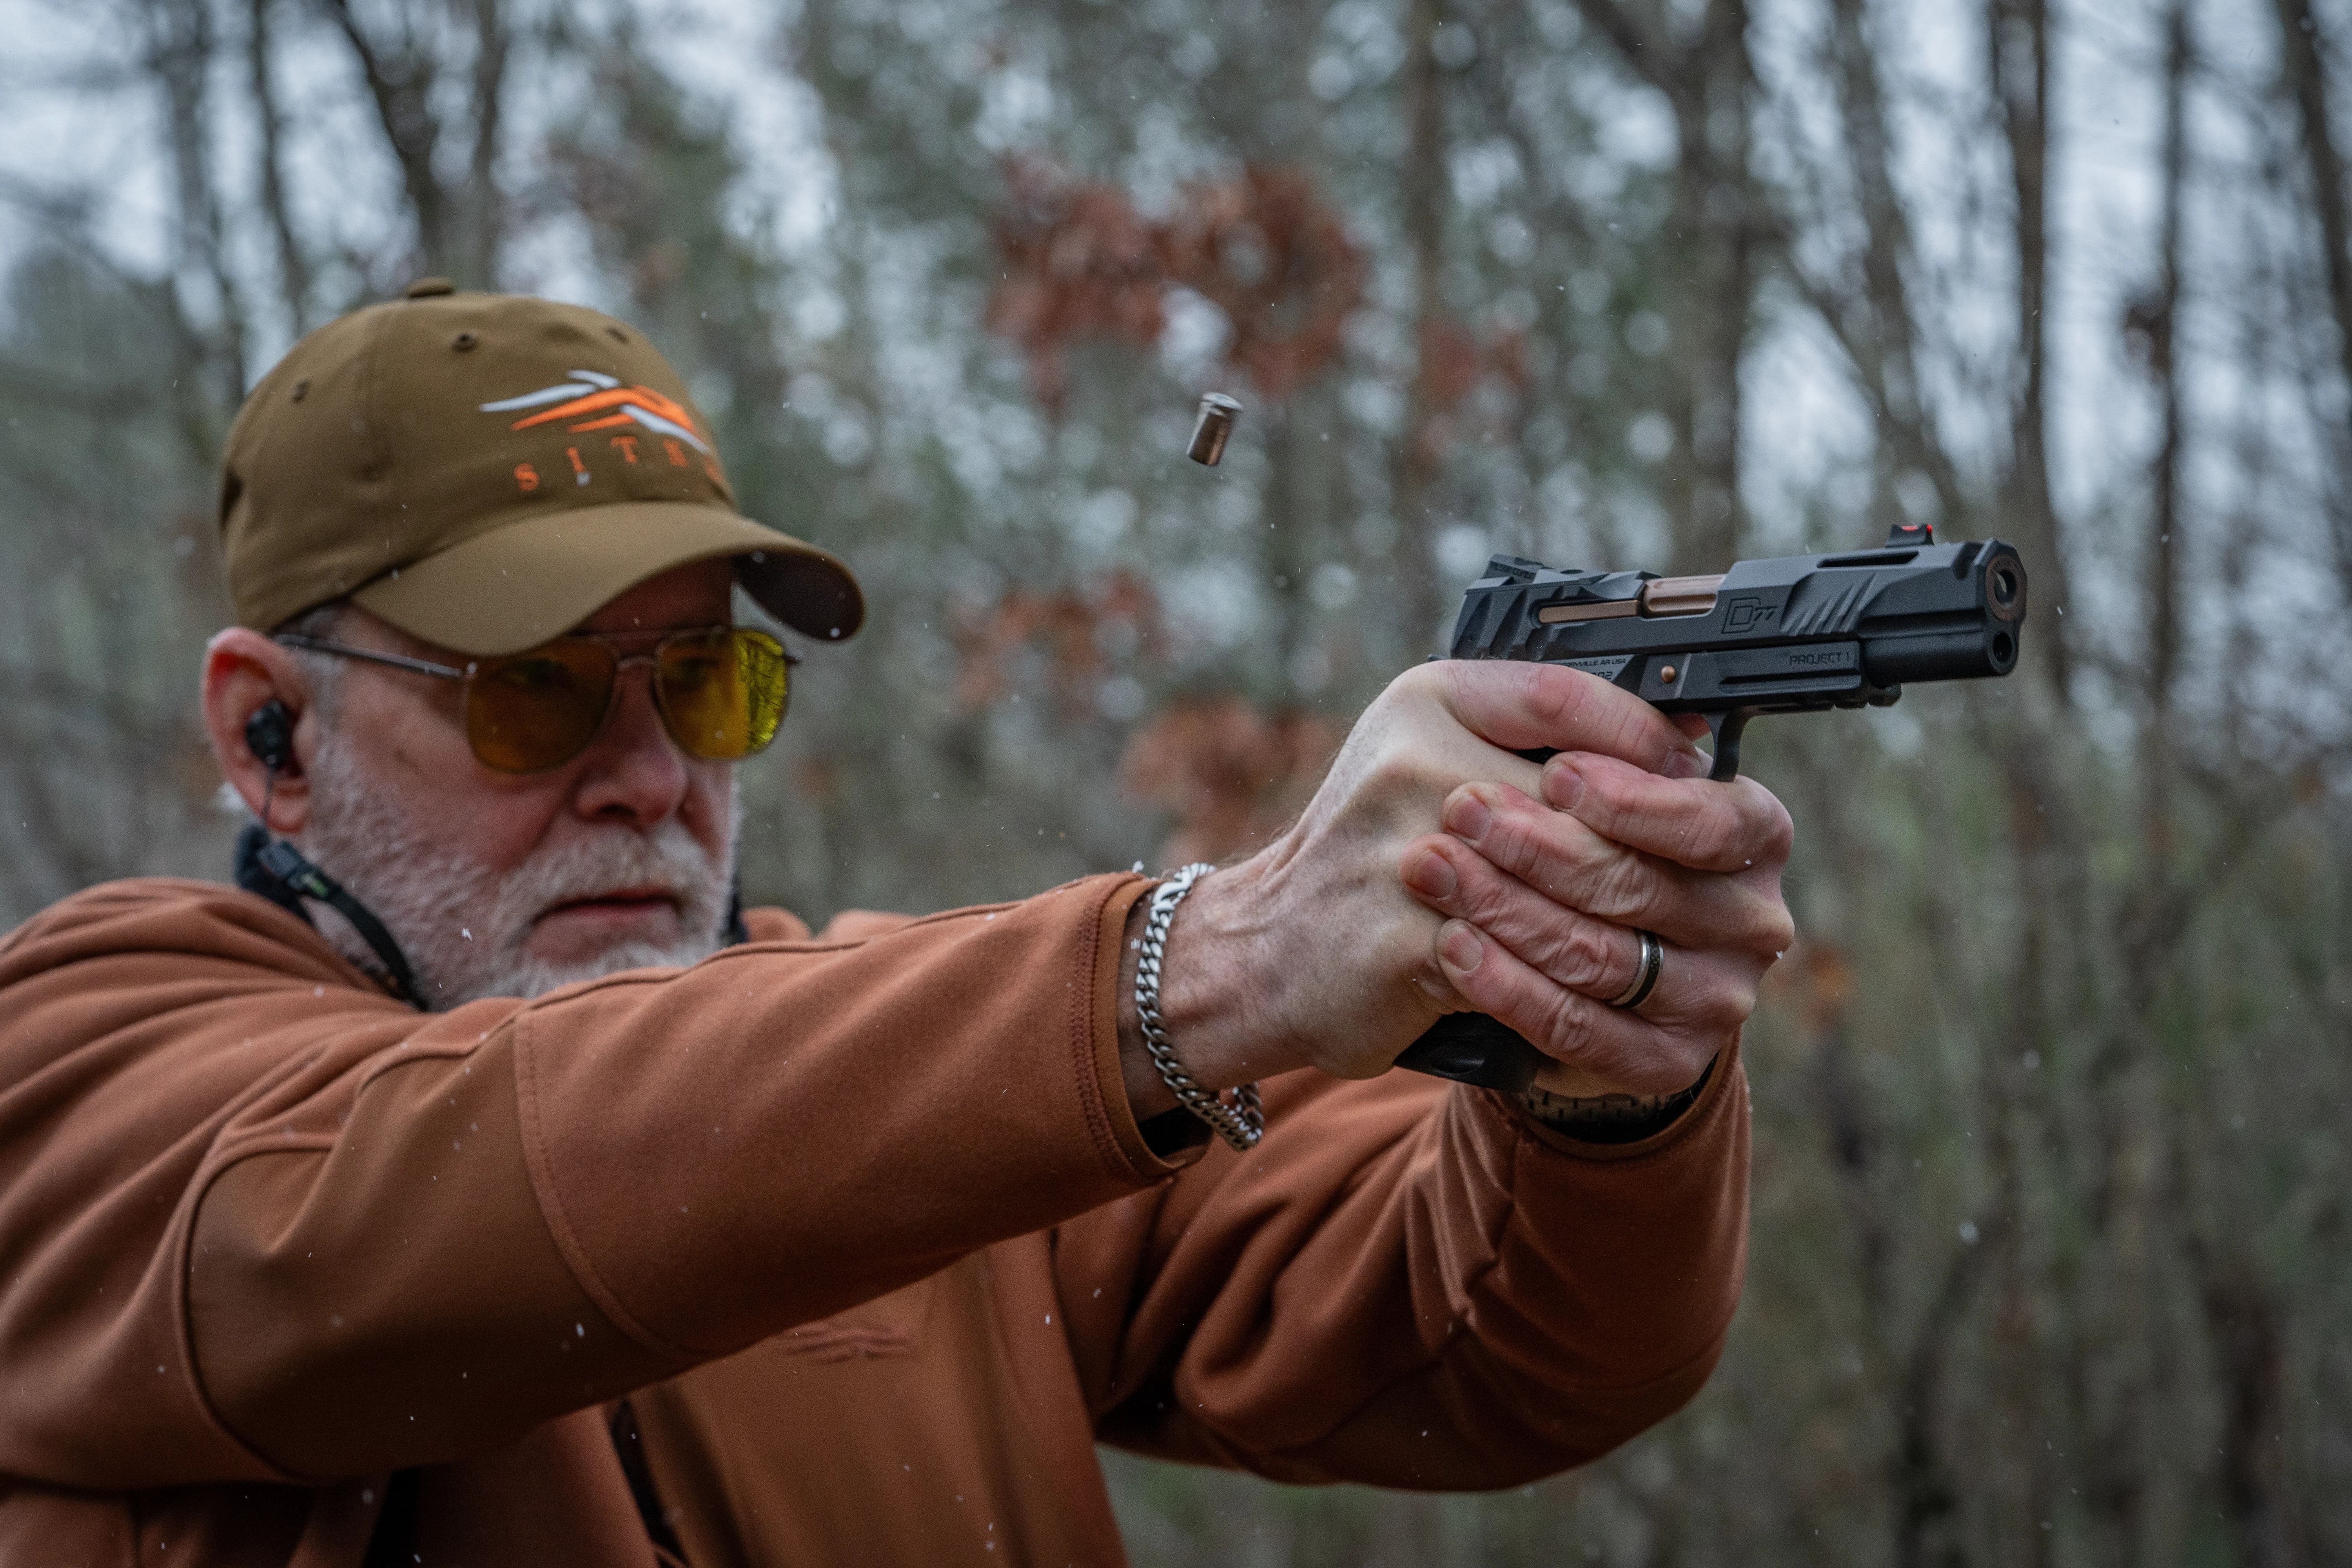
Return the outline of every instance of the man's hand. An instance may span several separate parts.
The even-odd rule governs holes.
[[[1759,978],[1786,948],[1793,931],[1779,887],[1790,840],[1790,818],[1773,795],[1745,777],[1727,784],[1660,776],[1606,755],[1571,752],[1544,766],[1538,801],[1507,784],[1465,784],[1447,800],[1442,822],[1448,832],[1408,849],[1403,874],[1415,894],[1449,919],[1437,938],[1438,964],[1467,1005],[1501,1019],[1559,1061],[1538,1083],[1568,1096],[1668,1093],[1689,1085],[1753,1010]],[[1633,987],[1639,963],[1638,929],[1652,931],[1664,945],[1659,982],[1636,1011],[1606,1005]]]
[[[1574,1095],[1674,1091],[1692,1082],[1752,1008],[1758,978],[1787,943],[1791,927],[1778,889],[1791,830],[1780,804],[1753,782],[1706,783],[1707,763],[1675,723],[1628,693],[1572,669],[1533,663],[1443,661],[1408,670],[1365,711],[1300,820],[1264,851],[1197,884],[1171,929],[1161,1002],[1178,1053],[1199,1081],[1219,1087],[1307,1065],[1347,1078],[1376,1075],[1444,1012],[1489,1012],[1561,1061],[1545,1086]],[[1662,978],[1637,1016],[1607,1007],[1634,976],[1638,927],[1666,943]],[[1172,1104],[1138,1048],[1129,1052],[1129,1089],[1141,1116]],[[1538,747],[1564,752],[1541,767],[1515,753]]]

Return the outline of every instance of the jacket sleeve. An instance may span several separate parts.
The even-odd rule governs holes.
[[[425,1017],[372,993],[299,921],[245,895],[190,883],[82,895],[0,946],[0,1472],[60,1485],[113,1489],[230,1479],[319,1480],[449,1458],[918,1279],[978,1247],[1044,1227],[1165,1178],[1124,1104],[1112,1001],[1123,916],[1141,879],[1099,877],[1014,905],[956,911],[843,941],[759,940],[684,971],[636,971],[524,1003],[494,1000]]]
[[[1300,1073],[1267,1085],[1268,1135],[1247,1154],[1219,1147],[1170,1184],[1064,1223],[1055,1233],[1055,1279],[1085,1393],[1103,1440],[1150,1455],[1252,1469],[1280,1480],[1455,1490],[1511,1486],[1588,1461],[1685,1404],[1712,1372],[1738,1299],[1746,1253],[1748,1107],[1735,1040],[1699,1100],[1672,1127],[1643,1142],[1611,1147],[1572,1142],[1520,1116],[1500,1095],[1402,1072],[1352,1084]]]

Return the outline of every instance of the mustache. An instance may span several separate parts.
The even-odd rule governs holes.
[[[617,826],[564,846],[561,851],[537,853],[501,879],[497,900],[498,930],[527,934],[530,926],[559,907],[620,892],[665,895],[682,910],[692,910],[712,897],[713,868],[706,851],[679,824],[666,821],[649,834]]]

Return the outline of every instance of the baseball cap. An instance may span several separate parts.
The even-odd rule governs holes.
[[[413,283],[404,300],[362,309],[309,333],[254,387],[226,440],[219,515],[229,588],[240,625],[268,631],[313,605],[346,596],[410,634],[461,653],[484,657],[522,650],[562,635],[633,585],[688,562],[730,557],[744,590],[785,625],[821,641],[848,638],[863,621],[862,590],[845,563],[830,552],[740,516],[710,430],[677,374],[638,331],[593,310],[529,297],[463,292],[437,278]]]

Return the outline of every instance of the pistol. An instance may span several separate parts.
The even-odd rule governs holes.
[[[1937,545],[1929,525],[1896,525],[1881,550],[1742,561],[1720,575],[1665,577],[1651,573],[1566,571],[1501,554],[1465,592],[1447,658],[1537,660],[1579,668],[1636,694],[1668,714],[1699,713],[1714,737],[1712,779],[1737,777],[1742,731],[1757,715],[1892,705],[1905,683],[2006,676],[2017,664],[2028,575],[2015,546],[1999,540]],[[1514,1031],[1481,1014],[1450,1014],[1398,1057],[1398,1067],[1514,1092],[1527,1087],[1549,1058]]]

